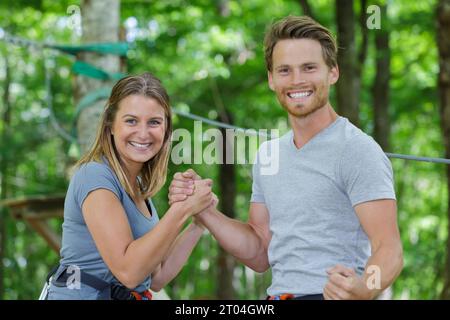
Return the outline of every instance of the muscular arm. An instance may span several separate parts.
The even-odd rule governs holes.
[[[197,220],[205,226],[224,249],[240,261],[257,272],[264,272],[269,268],[268,255],[268,246],[272,236],[269,227],[269,213],[264,203],[258,203],[254,202],[250,203],[249,218],[247,222],[242,222],[228,217],[215,208],[216,203],[212,206],[195,216]],[[169,189],[169,203],[174,203],[182,201],[191,196],[192,191],[189,187],[191,180],[196,180],[201,178],[191,168],[183,173],[176,173]]]
[[[370,276],[374,277],[376,270],[380,269],[381,283],[381,288],[372,290],[371,298],[375,297],[383,290],[390,286],[400,273],[403,266],[403,255],[401,242],[397,222],[397,209],[395,200],[386,199],[384,200],[370,201],[355,206],[355,210],[362,226],[368,236],[371,243],[372,253],[367,263],[363,277],[363,281],[367,284]]]
[[[324,289],[324,297],[327,299],[371,299],[375,298],[385,289],[390,286],[400,273],[403,265],[402,248],[397,222],[396,204],[395,200],[385,199],[383,200],[369,201],[355,206],[355,210],[361,224],[371,243],[372,253],[366,265],[364,273],[361,277],[357,276],[354,270],[341,265],[336,265],[328,271],[329,279]]]
[[[250,268],[258,272],[265,272],[269,267],[268,256],[267,252],[269,243],[271,239],[271,235],[269,227],[269,213],[264,203],[250,203],[249,219],[247,223],[232,219],[226,216],[215,208],[211,208],[202,212],[196,216],[209,230],[214,237],[225,250]]]

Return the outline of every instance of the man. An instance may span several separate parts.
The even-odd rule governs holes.
[[[391,164],[376,142],[334,111],[329,101],[329,87],[338,81],[337,51],[335,41],[329,31],[310,18],[290,16],[272,25],[265,38],[265,54],[269,86],[275,93],[282,107],[287,111],[292,130],[279,139],[269,141],[261,145],[253,170],[253,183],[249,217],[246,223],[228,218],[214,208],[206,210],[196,216],[209,230],[223,248],[247,266],[258,272],[272,268],[272,283],[267,292],[271,299],[283,299],[287,297],[298,299],[373,299],[392,284],[402,269],[402,248],[397,224],[395,196]],[[192,170],[183,174],[177,173],[171,185],[169,198],[171,202],[183,200],[190,192],[188,179],[199,178]],[[275,143],[279,146],[278,173],[262,175],[261,157],[269,150],[276,150]]]

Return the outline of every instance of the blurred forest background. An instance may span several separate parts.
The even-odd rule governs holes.
[[[138,73],[149,71],[158,76],[169,91],[174,109],[246,128],[277,128],[283,133],[288,130],[287,117],[267,85],[262,46],[265,28],[273,21],[290,14],[296,15],[307,14],[331,29],[339,40],[341,77],[332,93],[332,104],[337,111],[376,139],[386,152],[433,157],[450,157],[450,0],[407,1],[297,0],[182,0],[158,1],[106,0],[102,1],[0,0],[0,199],[9,199],[0,209],[0,299],[37,299],[48,270],[58,261],[58,255],[36,230],[61,232],[62,217],[47,219],[49,229],[31,218],[25,219],[27,199],[38,197],[42,200],[39,212],[45,216],[54,204],[51,199],[63,197],[70,177],[70,169],[88,145],[90,135],[94,133],[98,115],[104,104],[102,89],[110,87],[120,73]],[[450,299],[448,275],[448,165],[393,159],[400,228],[404,249],[405,267],[392,289],[394,299]],[[270,282],[270,272],[258,274],[236,262],[219,248],[209,233],[203,237],[182,272],[165,290],[172,299],[262,299]],[[213,178],[223,211],[232,216],[246,221],[251,190],[251,164],[221,165],[175,165],[171,163],[167,184],[154,200],[160,215],[167,210],[167,188],[174,173],[192,167],[202,176]],[[121,42],[129,47],[112,47],[118,54],[104,54],[79,49],[83,43]],[[192,132],[194,127],[192,119],[174,115],[174,128],[185,128]],[[13,215],[11,199],[23,199],[22,215]],[[71,48],[51,48],[45,44],[70,45]],[[212,127],[203,123],[203,130]]]

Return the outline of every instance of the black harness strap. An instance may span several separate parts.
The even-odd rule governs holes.
[[[120,284],[110,283],[103,280],[97,277],[83,271],[79,269],[80,273],[80,282],[101,292],[106,289],[110,289],[110,298],[114,300],[136,300],[131,290]],[[55,278],[52,278],[52,284],[58,287],[65,287],[68,285],[67,282],[71,274],[67,274],[68,266],[63,266],[63,269],[59,272]],[[60,265],[56,265],[49,273],[47,277],[47,283],[49,283],[51,277],[56,274],[59,269]]]

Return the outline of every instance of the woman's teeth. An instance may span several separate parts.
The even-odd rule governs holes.
[[[143,144],[135,142],[130,142],[131,145],[135,147],[142,148],[146,148],[150,146],[150,143]]]

